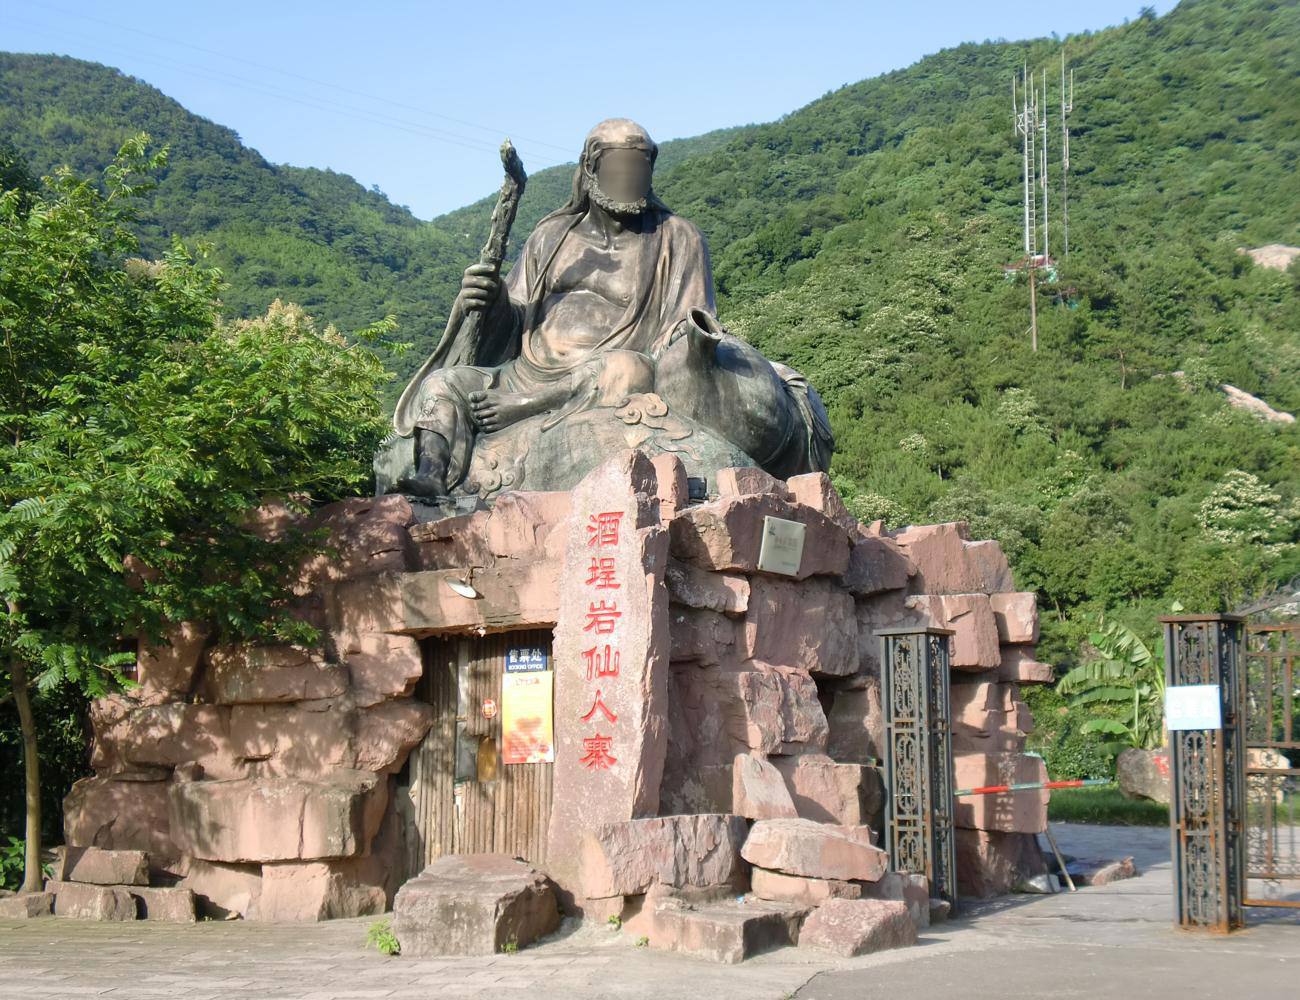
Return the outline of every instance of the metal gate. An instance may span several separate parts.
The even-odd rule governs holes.
[[[931,894],[948,900],[955,909],[958,897],[956,879],[951,721],[949,693],[949,643],[954,630],[931,627],[880,630],[882,699],[885,721],[886,847],[894,871],[922,874],[929,880]]]
[[[526,630],[479,637],[437,637],[423,641],[425,668],[415,696],[433,706],[435,724],[410,757],[406,832],[408,877],[415,875],[436,858],[451,853],[499,852],[524,859],[539,867],[545,865],[547,832],[552,804],[552,763],[502,764],[502,681],[507,651],[518,645],[542,649],[549,660],[552,636],[549,630]]]
[[[1244,841],[1242,834],[1244,763],[1241,717],[1242,678],[1239,666],[1244,619],[1233,615],[1163,616],[1166,687],[1214,685],[1211,700],[1218,702],[1220,727],[1170,730],[1171,800],[1171,842],[1175,891],[1175,922],[1182,927],[1228,931],[1243,925]]]
[[[1300,769],[1292,765],[1300,761],[1300,679],[1293,667],[1300,648],[1300,625],[1257,624],[1246,627],[1244,702],[1243,707],[1246,755],[1246,805],[1245,812],[1246,872],[1245,905],[1300,907],[1300,818],[1296,805],[1300,797]]]

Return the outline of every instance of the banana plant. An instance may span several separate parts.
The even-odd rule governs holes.
[[[1069,671],[1058,683],[1058,690],[1072,707],[1103,706],[1109,714],[1090,719],[1080,727],[1080,732],[1105,734],[1116,738],[1104,744],[1105,751],[1113,756],[1126,748],[1154,749],[1163,745],[1164,679],[1163,638],[1158,638],[1150,645],[1133,630],[1118,622],[1105,620],[1103,615],[1098,618],[1098,631],[1089,634],[1089,640],[1100,656]]]

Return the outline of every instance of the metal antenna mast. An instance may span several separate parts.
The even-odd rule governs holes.
[[[1031,323],[1030,330],[1032,350],[1037,351],[1036,280],[1038,257],[1037,243],[1038,237],[1037,215],[1038,185],[1036,176],[1039,153],[1036,147],[1035,134],[1040,126],[1035,82],[1026,65],[1022,71],[1020,94],[1017,95],[1016,81],[1013,76],[1013,110],[1016,130],[1022,139],[1023,213],[1025,263],[1029,270]]]
[[[1062,138],[1062,205],[1063,257],[1068,258],[1069,249],[1068,228],[1068,176],[1070,164],[1069,141],[1070,137],[1068,119],[1073,109],[1073,87],[1074,69],[1070,68],[1067,91],[1066,56],[1063,48],[1061,56],[1061,116]]]

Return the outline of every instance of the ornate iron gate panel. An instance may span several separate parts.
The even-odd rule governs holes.
[[[1243,679],[1239,667],[1244,619],[1230,615],[1161,617],[1165,641],[1165,685],[1218,685],[1222,728],[1170,731],[1171,795],[1171,834],[1175,897],[1175,921],[1182,927],[1228,931],[1242,926],[1245,862],[1243,829],[1244,763],[1241,709]]]
[[[953,630],[930,627],[877,630],[881,643],[882,702],[885,718],[886,846],[894,871],[922,874],[929,880],[931,893],[957,905],[953,794],[953,769],[949,691],[949,643]]]
[[[1271,898],[1266,893],[1300,889],[1300,817],[1297,802],[1300,798],[1300,769],[1292,766],[1300,754],[1300,695],[1297,691],[1298,677],[1293,667],[1300,652],[1300,625],[1248,625],[1244,661],[1245,802],[1246,880],[1244,905],[1300,907],[1300,899]]]

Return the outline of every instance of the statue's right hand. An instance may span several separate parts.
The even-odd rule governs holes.
[[[493,266],[489,264],[477,263],[470,266],[465,270],[459,295],[462,308],[467,311],[480,311],[486,309],[496,298],[499,293],[501,282],[499,276],[495,274]]]

